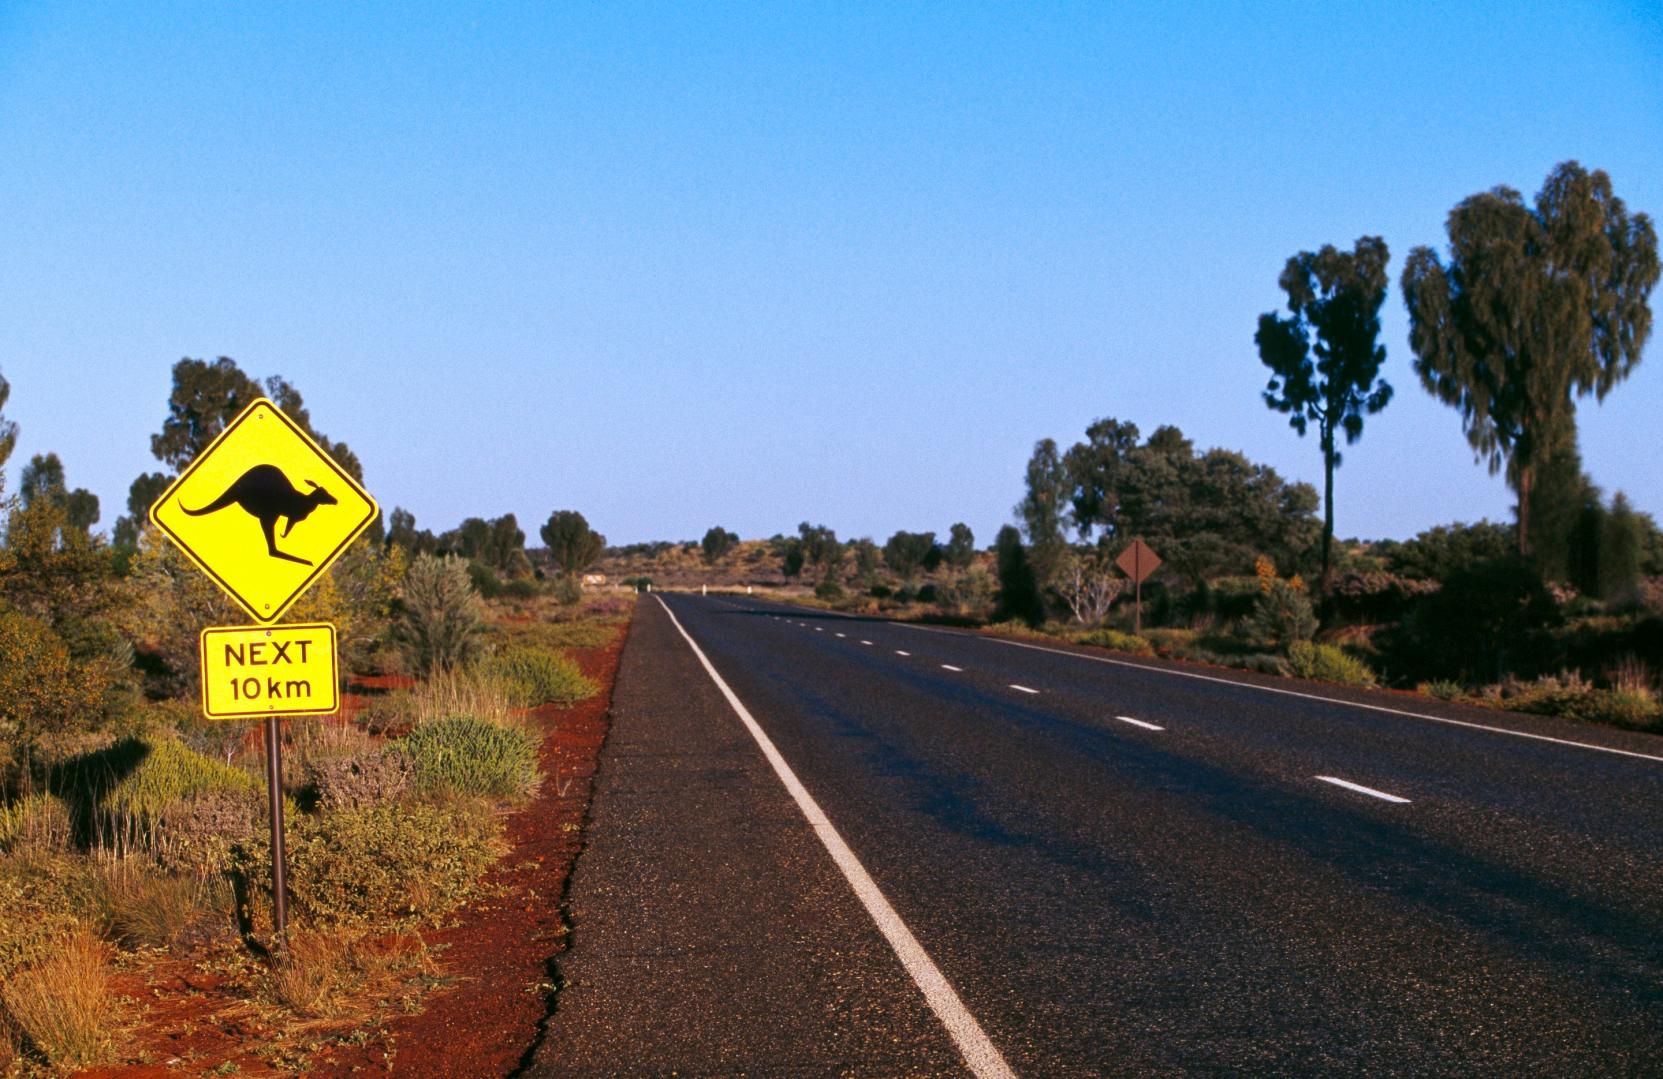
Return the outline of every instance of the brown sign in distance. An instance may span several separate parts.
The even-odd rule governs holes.
[[[1116,565],[1135,583],[1140,583],[1151,575],[1163,562],[1158,556],[1140,537],[1134,539],[1116,559]]]

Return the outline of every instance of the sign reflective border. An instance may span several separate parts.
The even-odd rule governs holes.
[[[200,635],[201,694],[203,711],[209,718],[226,719],[335,713],[339,707],[339,691],[336,629],[330,622],[268,626],[208,627]]]

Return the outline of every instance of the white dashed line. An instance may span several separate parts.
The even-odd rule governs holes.
[[[1408,804],[1410,799],[1388,793],[1338,778],[1318,775],[1316,779],[1350,790],[1393,803]]]
[[[963,668],[944,663],[940,665],[942,669],[954,672],[962,672]]]
[[[842,633],[836,633],[835,636],[841,639],[846,638],[846,635]]]
[[[901,650],[895,650],[895,654],[901,656],[906,657],[910,657],[911,653]]]
[[[1035,689],[1017,684],[1010,684],[1009,688],[1025,693],[1034,695],[1038,695],[1040,691]]]
[[[1142,728],[1154,731],[1164,731],[1163,727],[1127,716],[1115,716],[1117,720]]]
[[[955,1043],[971,1073],[979,1079],[1014,1079],[1015,1073],[963,1003],[954,988],[904,922],[772,742],[660,596],[659,603],[757,744],[858,898]]]
[[[869,640],[861,640],[860,644],[864,646],[869,646],[873,645],[873,642]]]
[[[822,627],[817,627],[819,626],[815,627],[815,628],[817,632],[824,632],[824,628]]]

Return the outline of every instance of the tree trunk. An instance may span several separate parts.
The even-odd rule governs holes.
[[[1517,489],[1518,497],[1517,529],[1518,552],[1521,557],[1528,559],[1530,553],[1529,532],[1531,495],[1533,483],[1533,470],[1528,466],[1519,468]]]
[[[1323,604],[1325,608],[1332,593],[1332,577],[1331,550],[1334,527],[1333,520],[1333,491],[1334,455],[1331,432],[1324,438],[1325,472],[1324,519],[1324,530],[1322,544],[1321,589]]]

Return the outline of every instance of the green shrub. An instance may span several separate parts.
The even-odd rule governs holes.
[[[481,597],[488,599],[495,598],[501,595],[503,591],[502,583],[492,568],[476,560],[471,560],[466,564],[469,581]]]
[[[1663,709],[1655,698],[1648,693],[1630,689],[1597,689],[1590,692],[1572,706],[1570,714],[1581,720],[1643,730],[1657,727],[1663,718]]]
[[[1072,639],[1077,643],[1098,646],[1142,656],[1154,655],[1154,649],[1149,641],[1145,637],[1126,633],[1106,627],[1072,635]]]
[[[827,577],[818,583],[814,590],[814,595],[821,600],[834,601],[843,599],[845,594],[844,590],[834,579]]]
[[[563,575],[556,578],[548,587],[548,593],[556,602],[564,606],[572,606],[581,602],[583,595],[581,584],[576,577]],[[649,578],[641,578],[644,587],[651,584]]]
[[[41,851],[60,850],[66,848],[73,832],[69,808],[59,797],[43,792],[38,792],[7,803],[0,803],[0,853],[19,848]]]
[[[298,914],[319,923],[369,923],[384,927],[390,921],[436,920],[473,895],[480,875],[503,851],[495,821],[488,813],[459,806],[417,805],[375,806],[364,809],[301,817],[294,822],[289,842],[290,888]]]
[[[564,656],[544,648],[521,646],[510,646],[485,661],[481,666],[487,674],[500,682],[512,705],[516,707],[534,707],[549,702],[570,703],[589,698],[599,691],[599,686],[583,674],[576,664]]]
[[[1273,580],[1267,590],[1261,592],[1256,601],[1252,620],[1255,639],[1263,644],[1279,648],[1287,647],[1295,642],[1308,641],[1316,631],[1317,623],[1310,599],[1302,588],[1296,588],[1286,580]]]
[[[347,810],[395,802],[413,787],[414,765],[406,751],[400,746],[376,746],[341,757],[316,760],[310,764],[310,780],[317,793],[319,807],[327,811]]]
[[[1153,628],[1144,630],[1143,636],[1158,655],[1164,656],[1171,655],[1192,644],[1198,636],[1197,630],[1181,628]]]
[[[188,931],[203,924],[209,915],[206,882],[200,878],[171,876],[157,871],[147,864],[133,859],[122,859],[100,866],[93,876],[93,898],[101,915],[106,936],[127,948],[171,947]]]
[[[155,819],[168,808],[190,797],[218,791],[258,791],[263,784],[251,774],[193,751],[179,741],[164,734],[125,739],[106,749],[79,759],[72,772],[96,791],[103,782],[114,780],[100,792],[99,804],[107,813],[134,819]]]
[[[522,577],[510,581],[503,585],[502,594],[507,597],[515,599],[531,599],[541,594],[542,589],[537,580],[529,577]]]
[[[1288,649],[1288,662],[1293,674],[1302,678],[1359,686],[1370,686],[1376,684],[1376,676],[1366,663],[1349,655],[1336,646],[1297,640]]]
[[[78,913],[92,910],[90,883],[84,860],[63,855],[13,855],[0,858],[0,984],[39,951],[80,924]]]
[[[410,566],[403,580],[396,632],[415,669],[423,673],[456,668],[476,653],[484,624],[484,607],[470,580],[467,565],[460,557],[440,558],[423,553]]]
[[[1460,699],[1465,693],[1465,688],[1461,683],[1450,680],[1436,680],[1424,682],[1417,686],[1417,692],[1443,701],[1454,701]]]
[[[28,750],[45,734],[71,727],[84,727],[98,715],[105,686],[88,665],[74,663],[63,640],[43,622],[12,612],[0,613],[0,715],[17,729],[23,749]]]
[[[413,764],[416,787],[423,793],[449,797],[524,798],[534,789],[538,778],[536,758],[538,745],[528,733],[462,715],[418,726],[402,743]]]
[[[253,790],[217,790],[184,798],[163,809],[151,840],[151,851],[161,866],[170,872],[199,877],[223,875],[231,866],[233,851],[261,834],[263,828],[269,827],[268,811],[259,793]]]

